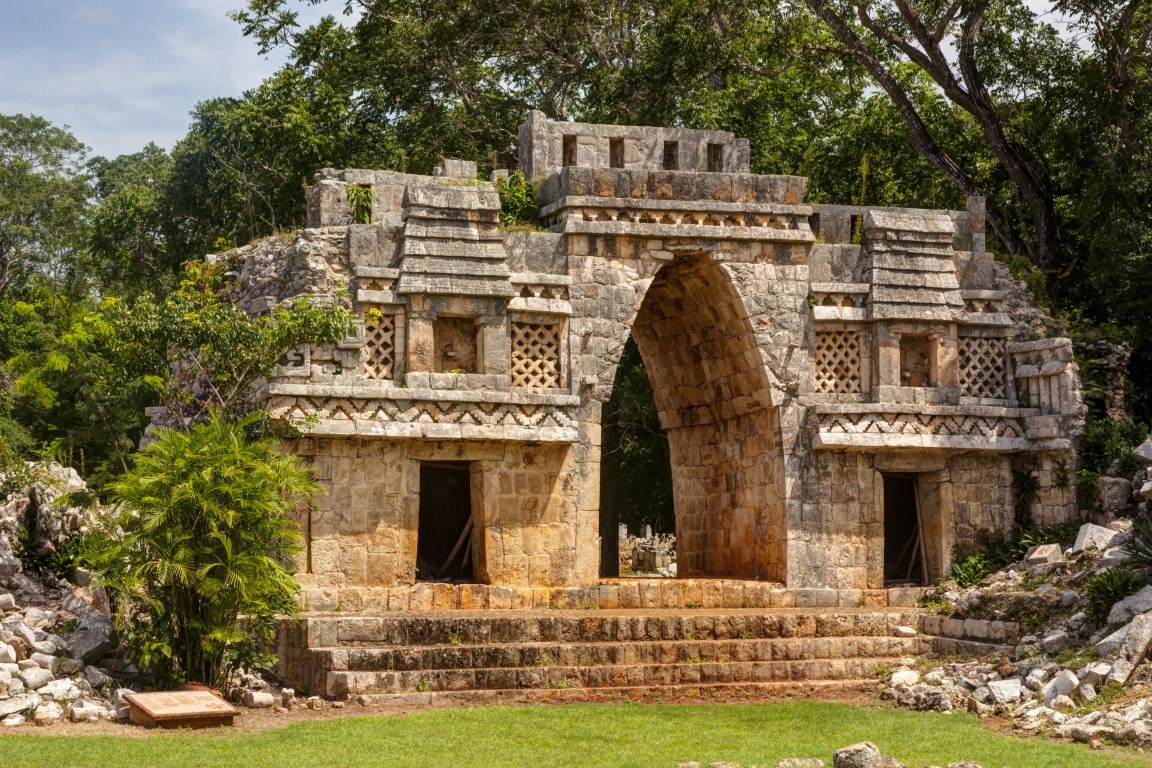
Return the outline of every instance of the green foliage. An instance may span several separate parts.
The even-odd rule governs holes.
[[[1019,562],[1030,547],[1051,543],[1070,544],[1075,538],[1080,527],[1078,523],[1064,523],[1021,530],[1014,539],[993,538],[984,550],[966,555],[958,551],[953,552],[954,561],[948,577],[964,588],[973,586],[996,571],[1014,562]]]
[[[984,553],[976,553],[958,562],[953,563],[948,576],[963,588],[973,587],[997,569],[992,560]]]
[[[1085,470],[1102,475],[1116,472],[1123,473],[1130,473],[1142,466],[1133,456],[1133,451],[1144,441],[1148,434],[1147,425],[1107,419],[1099,419],[1088,424],[1080,444],[1081,465]]]
[[[1138,571],[1146,575],[1152,575],[1152,515],[1145,513],[1134,519],[1133,532],[1133,539],[1125,546],[1125,550],[1128,554],[1126,565],[1130,568]]]
[[[1039,495],[1040,483],[1038,475],[1030,470],[1018,468],[1012,468],[1014,503],[1014,515],[1017,528],[1024,529],[1032,524],[1031,507]]]
[[[90,192],[89,181],[82,168],[86,147],[65,129],[57,128],[41,117],[18,115],[0,115],[0,299],[14,288],[38,274],[72,275],[84,240],[85,218]]]
[[[621,356],[611,399],[603,407],[603,441],[601,495],[602,516],[627,524],[632,533],[640,532],[645,525],[651,525],[656,533],[674,532],[675,524],[669,447],[666,433],[661,427],[647,373],[635,342],[630,337]]]
[[[234,422],[215,410],[208,421],[183,432],[164,430],[136,459],[135,466],[112,485],[114,497],[124,505],[116,520],[125,533],[121,539],[107,538],[90,546],[90,555],[114,598],[116,627],[136,663],[154,673],[160,687],[191,680],[213,686],[227,685],[229,674],[240,667],[263,668],[270,663],[269,649],[276,615],[294,613],[296,582],[284,564],[295,551],[298,533],[287,516],[299,502],[309,502],[319,489],[298,459],[277,451],[272,442],[247,440],[251,419]]]
[[[17,531],[17,539],[13,551],[20,561],[25,572],[39,575],[50,573],[61,579],[72,581],[74,577],[76,569],[80,567],[87,567],[90,563],[86,554],[89,546],[87,537],[79,535],[68,538],[56,549],[42,552],[39,543],[31,532],[25,527],[21,526]]]
[[[348,184],[346,193],[347,199],[353,210],[353,223],[358,224],[371,224],[371,213],[374,194],[372,188],[364,185]]]
[[[495,183],[501,203],[500,222],[503,227],[528,227],[539,228],[539,190],[524,174],[520,169],[516,169],[506,178],[499,178]]]
[[[1108,614],[1112,606],[1124,598],[1137,592],[1146,582],[1136,574],[1124,568],[1110,568],[1089,578],[1084,584],[1087,612],[1090,618],[1098,625],[1106,622]]]

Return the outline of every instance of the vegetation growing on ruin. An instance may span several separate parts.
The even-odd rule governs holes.
[[[124,535],[90,543],[89,555],[111,594],[118,635],[139,667],[150,672],[161,689],[191,681],[214,687],[226,687],[233,670],[269,668],[275,616],[294,614],[297,585],[285,564],[296,549],[299,533],[287,516],[298,503],[308,503],[319,489],[298,458],[276,450],[273,442],[249,439],[254,417],[234,421],[223,411],[213,410],[208,421],[184,431],[164,430],[136,458],[133,468],[112,485],[113,498],[119,503],[115,521]]]

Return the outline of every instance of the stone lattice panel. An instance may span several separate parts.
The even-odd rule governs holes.
[[[396,320],[393,315],[383,314],[377,311],[366,311],[364,322],[364,344],[361,356],[364,376],[369,379],[380,380],[393,379],[396,359]]]
[[[855,329],[816,331],[815,390],[820,393],[859,393],[863,391],[861,367],[862,344],[860,331]]]
[[[1006,398],[1005,385],[1007,370],[1006,339],[972,336],[960,336],[959,341],[960,375],[961,391],[966,396],[985,398],[1002,399]]]
[[[561,384],[561,324],[555,323],[512,322],[511,368],[511,385],[519,387],[542,388],[559,388]]]

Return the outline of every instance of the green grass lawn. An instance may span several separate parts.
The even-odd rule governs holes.
[[[1152,765],[1146,756],[1115,750],[1092,752],[1084,745],[1019,739],[999,733],[967,714],[938,715],[802,701],[760,704],[655,705],[645,704],[496,707],[430,710],[403,716],[352,717],[295,724],[282,730],[246,735],[226,735],[221,732],[165,733],[146,738],[41,736],[25,731],[0,735],[0,766],[39,767],[145,768],[229,766],[248,768],[354,768],[375,766],[423,768],[554,768],[584,766],[599,768],[670,768],[683,761],[728,761],[765,767],[784,757],[820,757],[830,764],[833,749],[863,740],[874,741],[883,752],[915,768],[973,759],[984,768],[1075,768]]]

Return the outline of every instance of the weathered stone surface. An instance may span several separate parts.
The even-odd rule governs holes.
[[[38,666],[32,668],[22,669],[18,675],[19,679],[31,690],[36,690],[44,686],[53,680],[53,673]]]
[[[260,691],[246,691],[242,697],[242,702],[246,707],[253,708],[269,708],[273,706],[277,703],[276,698],[273,694]]]
[[[73,701],[82,697],[82,692],[74,682],[66,678],[60,678],[52,681],[36,689],[37,693],[42,696],[47,696],[59,701]]]
[[[989,682],[987,686],[991,694],[991,698],[998,704],[1004,705],[1013,703],[1019,701],[1024,695],[1024,688],[1022,682],[1017,678],[1011,678],[1009,679]]]
[[[825,768],[825,763],[822,759],[816,758],[785,758],[787,759],[778,760],[776,764],[776,768]]]
[[[900,685],[909,686],[919,683],[921,679],[921,675],[916,670],[899,670],[892,674],[890,682],[891,686],[896,686]]]
[[[1109,548],[1121,534],[1117,531],[1087,522],[1080,529],[1071,550],[1073,552],[1079,552],[1091,548],[1102,552]]]
[[[1152,465],[1152,437],[1147,439],[1133,451],[1133,456],[1142,462],[1146,465]]]
[[[1053,702],[1057,697],[1070,695],[1080,683],[1077,676],[1069,670],[1062,670],[1051,680],[1042,686],[1040,691],[1042,700],[1049,706],[1055,708]]]
[[[1067,648],[1071,645],[1071,640],[1067,633],[1061,629],[1045,636],[1040,644],[1047,653],[1055,654]]]
[[[1132,486],[1130,481],[1124,478],[1120,478],[1103,476],[1098,479],[1098,501],[1103,511],[1107,513],[1117,512],[1124,509],[1129,505],[1132,495]]]
[[[1045,564],[1059,562],[1064,560],[1063,552],[1059,544],[1044,544],[1031,547],[1027,552],[1024,559],[1029,564]]]
[[[879,749],[873,744],[869,742],[862,742],[835,751],[833,755],[833,768],[883,768],[883,761]]]
[[[5,699],[0,699],[0,716],[7,716],[16,713],[20,713],[35,705],[39,704],[41,700],[39,696],[35,694],[24,694]]]
[[[1097,643],[1094,648],[1099,656],[1104,657],[1110,656],[1122,647],[1129,631],[1129,625],[1125,625],[1113,633],[1109,635]]]
[[[1108,621],[1110,625],[1118,625],[1131,621],[1136,615],[1152,611],[1152,585],[1149,585],[1113,605],[1108,614]]]
[[[1129,627],[1128,632],[1123,645],[1113,663],[1108,680],[1125,686],[1137,667],[1147,655],[1149,648],[1152,644],[1152,615],[1142,615],[1135,616]]]

